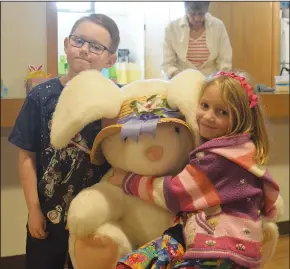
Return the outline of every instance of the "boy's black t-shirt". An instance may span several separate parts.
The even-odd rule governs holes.
[[[70,143],[66,148],[59,150],[55,150],[50,143],[50,130],[51,120],[59,97],[64,87],[61,84],[59,78],[54,78],[37,86],[30,91],[23,105],[11,134],[8,140],[13,144],[22,149],[36,153],[37,178],[38,182],[38,192],[41,205],[44,214],[52,224],[66,225],[66,221],[68,208],[72,199],[83,189],[97,183],[110,167],[108,162],[101,166],[91,165],[88,153],[84,152],[81,148],[86,148],[90,150],[94,141],[95,137],[101,129],[101,121],[99,120],[88,125],[78,134],[71,140],[75,143]]]

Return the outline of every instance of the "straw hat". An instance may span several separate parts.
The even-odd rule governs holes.
[[[52,146],[57,149],[65,148],[70,142],[72,138],[90,123],[102,119],[103,125],[106,119],[110,120],[117,119],[116,123],[111,122],[95,137],[95,141],[90,156],[92,162],[98,164],[104,161],[100,145],[105,138],[115,134],[120,133],[121,138],[131,137],[137,141],[140,134],[145,133],[155,134],[157,124],[168,123],[177,123],[189,129],[193,135],[193,140],[198,138],[196,134],[195,111],[197,104],[197,96],[199,89],[205,78],[198,70],[186,70],[180,73],[169,81],[165,81],[158,79],[149,79],[133,82],[125,86],[121,89],[113,82],[102,75],[101,72],[94,70],[88,70],[80,73],[69,82],[63,90],[58,101],[53,117],[50,136]]]
[[[101,144],[104,139],[117,133],[120,133],[120,139],[130,137],[136,141],[138,140],[138,136],[143,133],[151,133],[154,137],[157,125],[165,123],[173,123],[185,126],[193,135],[191,128],[186,122],[184,117],[179,110],[170,108],[167,102],[166,95],[162,94],[157,94],[153,95],[133,98],[125,101],[122,105],[118,116],[115,123],[108,126],[102,129],[95,138],[93,146],[90,155],[91,163],[98,165],[102,164],[105,160],[101,148]]]

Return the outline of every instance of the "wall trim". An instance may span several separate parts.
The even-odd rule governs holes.
[[[279,230],[280,235],[282,236],[286,236],[288,235],[289,237],[290,231],[290,221],[288,220],[289,221],[285,221],[279,222],[277,223]]]
[[[11,256],[4,257],[1,257],[0,260],[0,268],[3,269],[25,269],[25,254],[21,255]]]
[[[20,255],[12,256],[3,257],[0,257],[0,268],[3,269],[25,269],[25,261],[26,255],[24,254]],[[65,263],[65,268],[63,269],[67,269],[67,265]]]

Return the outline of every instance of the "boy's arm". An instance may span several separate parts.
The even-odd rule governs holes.
[[[138,197],[144,200],[152,202],[159,206],[170,210],[176,213],[181,211],[186,212],[192,212],[214,206],[219,205],[221,202],[220,198],[213,184],[200,172],[191,165],[190,164],[185,167],[183,171],[176,176],[158,177],[149,177],[136,175],[131,173],[125,177],[123,186],[124,192]]]
[[[20,181],[23,189],[28,210],[29,214],[28,227],[31,235],[36,238],[41,239],[45,238],[47,236],[46,229],[46,221],[41,210],[38,194],[37,187],[37,181],[36,160],[35,162],[36,157],[35,153],[21,149],[19,150],[18,161]]]
[[[39,106],[38,93],[34,87],[28,95],[17,118],[11,134],[7,140],[19,148],[18,160],[18,164],[20,180],[24,193],[29,213],[28,225],[29,231],[32,236],[40,239],[45,238],[46,234],[45,232],[46,226],[46,222],[41,210],[39,200],[37,189],[36,153],[39,149],[40,141],[40,123],[41,111]]]
[[[35,158],[36,160],[36,155],[34,152],[30,152],[22,149],[19,150],[18,159],[18,163],[20,180],[24,193],[27,206],[28,210],[28,212],[30,212],[34,210],[40,208],[40,204],[37,189],[37,176]]]

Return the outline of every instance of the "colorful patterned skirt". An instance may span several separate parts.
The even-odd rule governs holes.
[[[181,240],[182,234],[178,234],[180,230],[180,227],[176,226],[167,234],[165,234],[161,237],[146,244],[119,260],[118,264],[116,269],[248,269],[240,266],[229,260],[222,259],[208,260],[183,260],[183,256],[185,251],[183,240]]]

